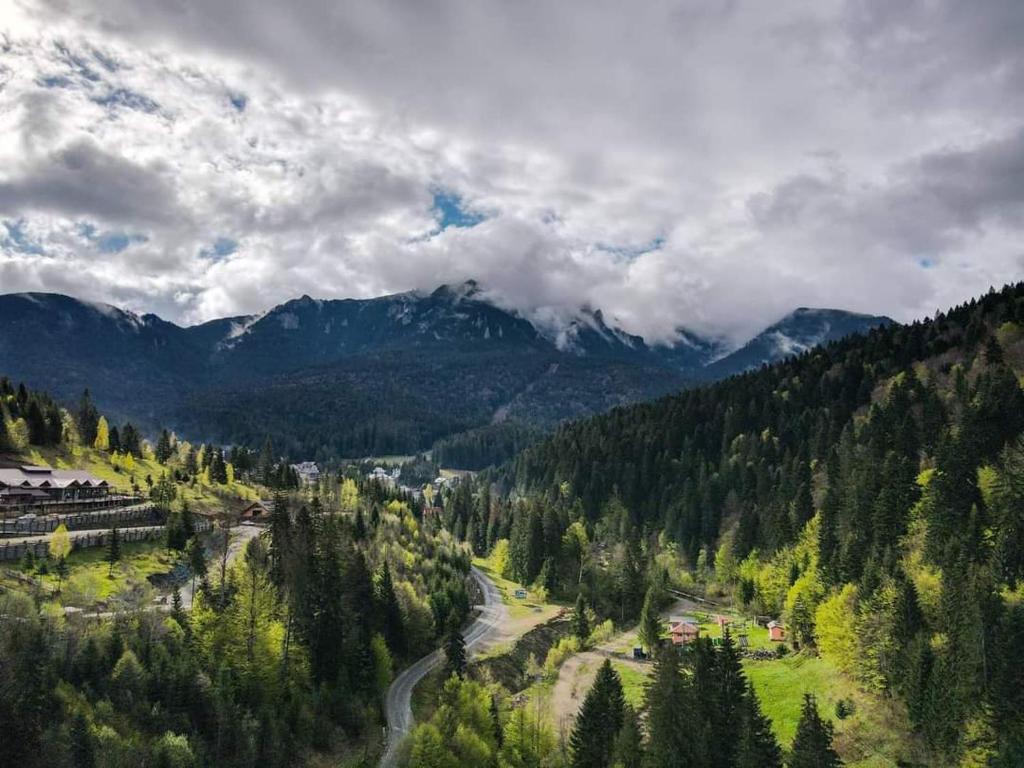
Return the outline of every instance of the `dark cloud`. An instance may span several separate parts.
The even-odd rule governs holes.
[[[106,151],[88,139],[82,139],[25,167],[13,178],[0,182],[0,212],[17,215],[39,210],[73,216],[94,216],[107,220],[142,224],[167,223],[176,215],[176,202],[174,189],[157,168],[147,168]]]

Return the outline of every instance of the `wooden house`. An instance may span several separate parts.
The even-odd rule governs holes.
[[[669,620],[669,635],[672,643],[677,646],[689,644],[695,640],[700,636],[700,629],[699,624],[695,618],[689,617]]]
[[[273,501],[263,500],[259,500],[251,503],[243,509],[239,516],[241,520],[246,521],[259,522],[268,521],[273,511],[274,507]]]
[[[785,629],[781,623],[773,620],[768,623],[767,627],[770,641],[775,642],[781,642],[785,640]]]

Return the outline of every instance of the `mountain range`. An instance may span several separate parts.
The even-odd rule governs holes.
[[[889,318],[825,309],[798,309],[735,350],[681,328],[675,345],[651,344],[606,322],[600,310],[581,309],[573,319],[557,329],[543,328],[489,301],[475,282],[367,299],[316,300],[304,295],[259,315],[224,318],[185,328],[157,317],[55,294],[29,293],[0,295],[0,373],[71,401],[87,387],[103,411],[139,422],[145,429],[168,424],[193,439],[259,444],[269,433],[278,449],[298,458],[403,453],[429,448],[435,440],[468,430],[514,423],[547,430],[563,420],[590,415],[760,366],[847,335],[892,322]]]

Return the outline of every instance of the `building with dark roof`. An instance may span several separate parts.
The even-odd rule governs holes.
[[[23,465],[16,467],[0,468],[0,505],[24,505],[91,500],[105,498],[110,490],[109,482],[98,478],[86,471],[61,469],[31,465]]]

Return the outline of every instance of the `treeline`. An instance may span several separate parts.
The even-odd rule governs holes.
[[[527,447],[537,442],[545,434],[540,428],[524,423],[512,421],[507,421],[496,424],[488,425],[449,436],[434,443],[431,454],[433,460],[441,466],[469,470],[479,470],[505,462]]]
[[[12,451],[32,445],[43,446],[54,446],[60,444],[64,436],[65,425],[62,411],[58,404],[45,393],[29,391],[23,383],[15,387],[11,381],[5,377],[0,377],[0,451]]]
[[[9,379],[0,377],[0,451],[18,453],[32,446],[51,448],[89,447],[108,454],[112,465],[129,476],[138,489],[136,459],[154,460],[165,468],[165,485],[157,490],[154,500],[166,500],[167,482],[194,484],[200,480],[209,485],[230,485],[237,479],[275,489],[287,490],[297,488],[299,481],[287,458],[276,454],[268,436],[259,452],[238,444],[228,449],[213,444],[195,444],[180,439],[167,428],[160,429],[155,443],[150,443],[133,423],[112,424],[99,411],[88,389],[84,391],[74,408],[64,408],[46,393],[30,390],[22,383],[16,387]],[[162,478],[150,474],[143,478],[151,496]]]

